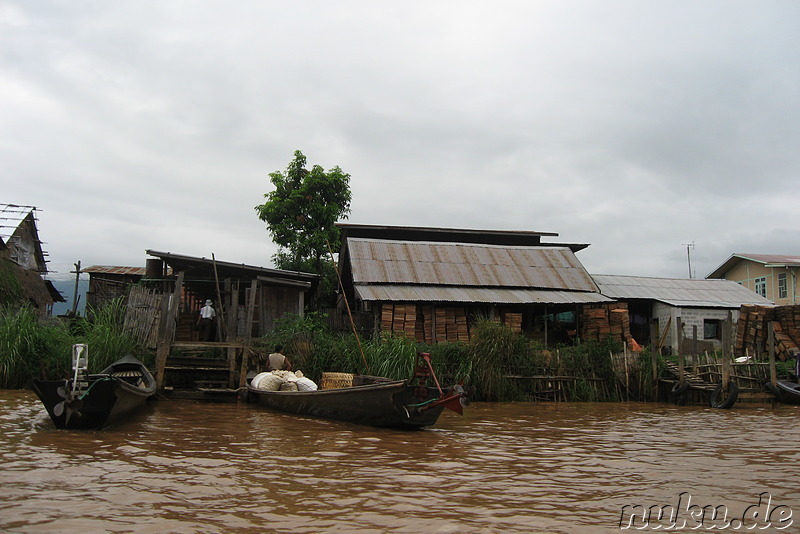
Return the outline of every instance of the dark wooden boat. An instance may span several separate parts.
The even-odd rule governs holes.
[[[459,414],[463,413],[464,393],[460,385],[443,391],[432,372],[429,359],[423,359],[423,365],[418,365],[414,377],[409,380],[389,380],[385,378],[357,375],[353,379],[353,386],[311,391],[267,391],[247,386],[247,400],[280,411],[295,414],[349,422],[365,425],[405,429],[417,429],[434,425],[445,408],[451,409]],[[426,386],[429,377],[434,380],[435,386]]]
[[[136,411],[156,392],[156,381],[145,365],[133,356],[127,356],[115,362],[98,374],[83,375],[78,368],[72,379],[52,380],[33,380],[33,389],[44,405],[55,426],[60,429],[98,429],[110,426]]]
[[[766,386],[768,390],[772,392],[780,402],[788,404],[800,404],[800,383],[786,380],[779,380],[774,387],[771,382],[767,382]]]

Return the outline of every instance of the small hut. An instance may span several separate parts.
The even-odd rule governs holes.
[[[49,280],[43,279],[47,272],[46,252],[42,248],[42,243],[38,235],[36,207],[11,204],[0,204],[0,287],[3,291],[0,297],[0,303],[9,304],[30,304],[41,317],[51,316],[54,302],[66,302]]]

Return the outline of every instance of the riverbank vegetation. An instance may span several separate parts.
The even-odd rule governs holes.
[[[670,378],[665,361],[660,355],[655,358],[648,352],[626,352],[621,344],[610,341],[546,347],[488,318],[477,319],[471,326],[471,337],[468,343],[451,342],[421,344],[402,336],[383,335],[372,339],[358,339],[353,334],[331,330],[323,314],[310,313],[302,317],[290,315],[280,320],[272,331],[255,341],[258,352],[265,356],[280,344],[297,369],[315,381],[320,381],[323,372],[359,373],[405,380],[412,375],[418,352],[428,352],[441,384],[463,383],[471,399],[485,401],[588,401],[653,400],[655,390],[654,377]],[[86,317],[75,318],[68,323],[55,319],[41,321],[30,307],[0,307],[0,388],[26,388],[32,378],[66,378],[71,372],[71,346],[76,343],[89,344],[90,372],[98,372],[126,354],[133,354],[152,368],[154,353],[141,347],[123,329],[125,307],[120,299],[99,310],[89,310]],[[779,377],[788,372],[779,365]]]
[[[548,350],[539,344],[488,318],[478,319],[471,328],[470,343],[419,344],[405,337],[385,336],[370,340],[358,340],[351,334],[334,333],[327,328],[322,316],[309,314],[304,317],[288,316],[279,322],[274,330],[258,341],[265,353],[280,344],[293,362],[295,368],[317,381],[324,372],[360,373],[399,379],[408,378],[413,372],[417,352],[428,352],[441,381],[447,383],[463,383],[472,399],[490,401],[532,400],[535,395],[542,394],[541,400],[590,401],[647,400],[652,393],[652,359],[649,352],[625,354],[621,345],[609,341],[585,343],[573,346],[562,346]],[[659,356],[656,360],[662,374],[664,366]]]
[[[136,345],[135,340],[123,331],[124,304],[118,299],[99,310],[89,310],[87,316],[74,319],[69,323],[56,319],[41,321],[30,306],[0,306],[0,388],[9,389],[25,388],[33,378],[62,378],[70,375],[72,345],[78,343],[89,344],[89,372],[98,372],[126,354],[133,354],[147,364],[152,361],[152,357]]]

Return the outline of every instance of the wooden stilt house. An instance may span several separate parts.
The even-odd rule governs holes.
[[[181,374],[189,376],[196,387],[199,368],[204,367],[207,376],[204,382],[234,388],[244,383],[252,348],[252,340],[271,330],[277,320],[286,314],[303,315],[306,294],[319,279],[315,274],[286,271],[220,261],[215,258],[202,258],[148,250],[146,274],[141,283],[133,288],[129,296],[127,322],[131,329],[139,332],[140,340],[156,348],[156,373],[159,386],[187,385]],[[201,308],[207,300],[211,300],[215,313],[213,340],[200,340],[196,326]],[[187,358],[174,358],[173,349],[178,349],[185,355],[194,351],[212,349],[224,352],[228,355],[221,361],[186,362]]]

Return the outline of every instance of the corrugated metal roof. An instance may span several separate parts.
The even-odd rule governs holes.
[[[111,266],[96,266],[96,265],[80,269],[82,273],[112,274],[117,275],[140,276],[145,276],[146,272],[146,268],[142,267]]]
[[[609,302],[613,300],[598,293],[589,292],[546,290],[463,287],[437,287],[412,285],[383,284],[379,285],[357,285],[355,289],[357,297],[365,301],[452,302],[506,304],[571,304]]]
[[[617,275],[592,275],[603,295],[617,299],[644,299],[660,301],[674,306],[691,307],[717,307],[732,308],[747,304],[772,305],[773,303],[734,281],[714,279],[679,279],[640,277]]]
[[[490,287],[536,289],[549,289],[598,292],[597,286],[570,249],[566,247],[540,246],[499,246],[482,244],[452,243],[411,242],[371,239],[349,238],[347,243],[354,284],[403,284],[472,287]]]
[[[724,262],[707,276],[707,278],[722,278],[741,261],[745,260],[760,263],[769,266],[783,265],[791,267],[797,267],[800,263],[800,256],[786,255],[756,254],[738,253],[734,253]]]
[[[746,254],[738,253],[734,256],[767,264],[786,264],[784,263],[793,264],[800,263],[800,256],[787,255],[759,254]]]

